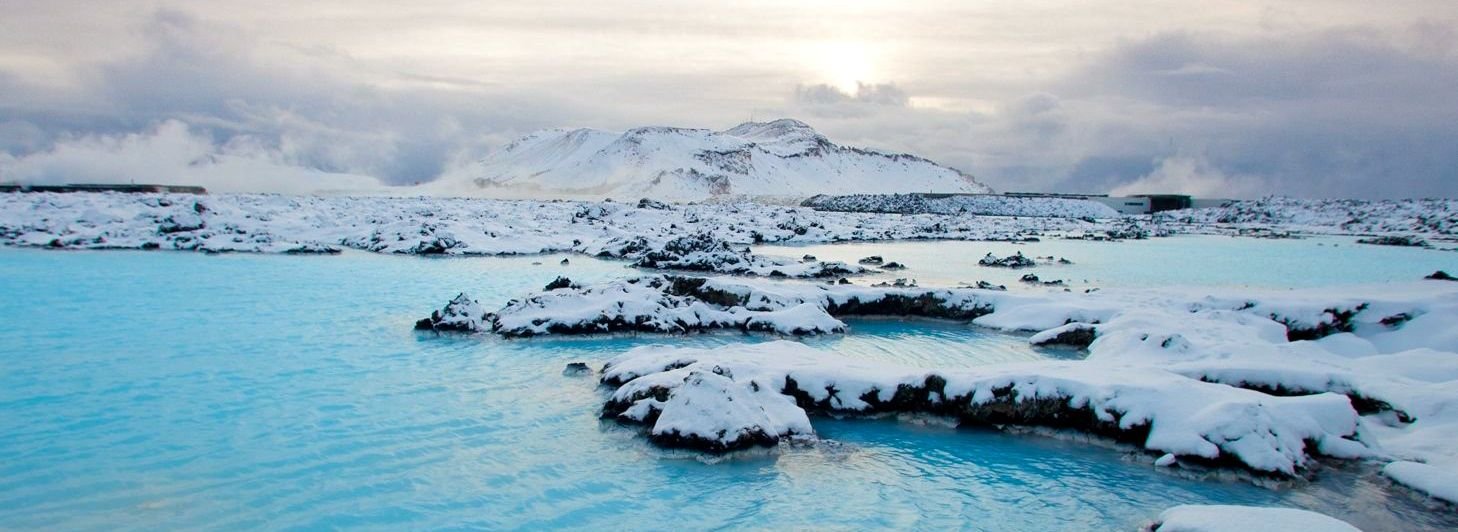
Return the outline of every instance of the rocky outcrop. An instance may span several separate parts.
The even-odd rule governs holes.
[[[866,269],[839,262],[802,261],[778,260],[755,255],[746,247],[733,245],[704,232],[671,239],[659,246],[649,247],[646,243],[641,247],[646,248],[632,265],[646,268],[709,272],[776,277],[815,278],[836,277],[864,273]]]
[[[603,369],[601,383],[616,389],[602,409],[602,417],[644,426],[655,444],[717,452],[779,443],[790,437],[814,435],[807,414],[850,416],[909,413],[948,416],[963,424],[993,426],[1022,425],[1077,430],[1142,447],[1153,453],[1176,455],[1180,461],[1217,466],[1231,466],[1277,477],[1300,475],[1313,452],[1362,445],[1354,440],[1358,416],[1343,396],[1277,397],[1217,384],[1204,383],[1158,369],[1130,367],[1107,371],[1081,363],[1046,363],[980,367],[963,370],[930,370],[879,364],[842,357],[790,342],[707,349],[639,348],[611,360]]]
[[[461,293],[450,301],[441,309],[432,312],[431,316],[417,321],[415,325],[415,330],[424,330],[471,333],[480,332],[486,332],[492,330],[495,322],[495,315],[484,310],[480,303],[473,299],[465,293]]]
[[[1405,247],[1418,247],[1427,248],[1432,246],[1427,241],[1421,238],[1405,235],[1387,235],[1375,237],[1359,239],[1355,242],[1362,244]]]
[[[580,288],[580,286],[573,283],[569,278],[562,276],[558,276],[544,287],[543,291],[549,291],[568,288]]]
[[[1087,348],[1096,338],[1098,329],[1093,325],[1085,323],[1074,322],[1060,327],[1041,332],[1033,336],[1029,341],[1034,346],[1063,346],[1081,349]]]
[[[1036,262],[1032,259],[1025,256],[1020,251],[1015,254],[1010,256],[1000,258],[989,252],[986,256],[979,260],[979,265],[990,267],[999,267],[1016,269],[1037,266]]]
[[[721,330],[733,330],[791,335],[817,335],[843,332],[847,326],[837,318],[847,316],[925,317],[968,321],[993,312],[992,303],[979,300],[971,289],[922,289],[906,278],[882,287],[859,287],[843,284],[803,285],[798,295],[780,295],[753,285],[744,285],[717,279],[672,275],[652,275],[580,287],[562,277],[547,286],[543,293],[511,301],[495,312],[487,312],[464,293],[416,324],[417,329],[438,331],[491,332],[508,337],[602,334],[623,332],[682,334]]]

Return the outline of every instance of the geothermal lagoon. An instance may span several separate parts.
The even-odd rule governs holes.
[[[932,369],[1084,358],[1078,348],[1030,346],[1029,334],[945,320],[891,317],[846,319],[846,333],[799,337],[732,331],[685,335],[625,334],[518,339],[412,330],[415,321],[463,291],[491,310],[538,290],[561,275],[585,286],[641,275],[643,270],[577,253],[457,258],[392,256],[348,250],[333,257],[128,251],[58,251],[0,248],[0,358],[0,434],[0,511],[9,527],[34,529],[195,528],[620,528],[731,527],[1049,529],[1136,529],[1173,505],[1233,504],[1311,509],[1370,530],[1444,528],[1458,525],[1452,511],[1381,476],[1379,464],[1321,458],[1303,479],[1255,478],[1239,470],[1156,468],[1154,453],[1067,431],[966,426],[936,416],[812,417],[816,438],[721,454],[654,446],[634,426],[598,416],[611,390],[595,376],[604,362],[634,347],[657,345],[704,348],[788,340],[851,359]],[[1117,243],[1059,240],[1026,243],[933,241],[754,246],[756,254],[848,262],[875,253],[909,268],[855,278],[860,285],[914,278],[922,287],[986,281],[1026,293],[1190,286],[1275,289],[1404,283],[1456,263],[1452,251],[1356,245],[1349,236],[1286,240],[1185,235]],[[981,255],[1019,252],[1073,262],[1019,271],[976,267]],[[1028,271],[1069,283],[1061,288],[1017,282]],[[574,361],[588,364],[589,375],[563,372]]]

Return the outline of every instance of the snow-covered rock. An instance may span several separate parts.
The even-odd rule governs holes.
[[[745,422],[747,412],[784,412],[789,404],[808,411],[838,414],[923,413],[952,416],[965,423],[997,425],[1039,425],[1082,430],[1134,443],[1146,449],[1210,463],[1232,462],[1265,474],[1296,475],[1320,449],[1354,446],[1358,419],[1347,398],[1333,393],[1298,397],[1274,397],[1258,392],[1198,381],[1168,371],[1146,367],[1104,367],[1084,362],[1050,362],[995,365],[959,370],[927,370],[849,359],[789,341],[704,349],[687,349],[657,346],[637,348],[606,363],[601,381],[617,387],[602,415],[646,424],[656,410],[668,416],[680,393],[690,394],[696,415],[711,416],[697,423],[716,428],[765,425]],[[742,446],[736,436],[743,431],[728,430],[718,439],[664,442],[711,449]],[[767,430],[748,440],[754,443],[775,443],[774,430]],[[699,376],[717,375],[706,383]],[[711,419],[722,412],[726,419]]]
[[[588,287],[568,287],[548,290],[540,294],[512,301],[496,312],[487,312],[463,294],[418,323],[416,328],[446,331],[493,332],[508,337],[551,335],[598,334],[626,332],[682,334],[724,329],[767,332],[789,335],[805,335],[844,332],[845,324],[829,315],[822,307],[808,303],[749,309],[706,286],[706,279],[674,276],[645,276],[604,283]]]
[[[1294,232],[1326,234],[1430,236],[1452,238],[1458,235],[1458,199],[1361,200],[1306,199],[1272,196],[1254,200],[1233,202],[1224,207],[1160,212],[1152,216],[1155,223],[1184,231],[1193,230],[1189,226],[1225,227],[1241,230],[1262,230],[1272,233]]]
[[[1224,505],[1180,505],[1166,510],[1145,530],[1161,532],[1283,532],[1292,531],[1315,532],[1361,532],[1357,528],[1341,520],[1318,513],[1299,509]]]
[[[910,285],[860,286],[757,281],[752,279],[649,275],[581,287],[558,287],[527,298],[513,300],[496,312],[486,312],[461,295],[428,318],[418,321],[417,327],[444,330],[492,331],[507,337],[635,332],[678,334],[719,330],[759,331],[798,336],[844,332],[846,326],[837,316],[895,316],[969,320],[992,312],[998,298],[1008,297],[1005,292],[967,288],[918,288]],[[447,327],[431,327],[438,322]]]
[[[1458,452],[1450,444],[1458,435],[1458,284],[1425,281],[1363,288],[1285,290],[1215,289],[1110,289],[1087,293],[1019,293],[973,288],[876,287],[739,278],[650,276],[575,289],[561,289],[512,303],[494,314],[503,334],[552,334],[622,330],[676,332],[718,329],[772,331],[784,334],[840,332],[845,317],[876,315],[930,317],[959,320],[990,328],[1033,333],[1030,342],[1086,345],[1088,355],[1078,371],[1111,371],[1124,375],[1175,375],[1186,380],[1273,397],[1312,400],[1329,396],[1362,417],[1363,445],[1348,439],[1321,439],[1310,451],[1332,456],[1420,461],[1441,471],[1458,473]],[[1442,493],[1442,486],[1422,491]]]
[[[811,243],[868,240],[920,239],[1021,240],[1043,234],[1099,232],[1115,227],[1109,222],[1053,218],[995,218],[819,212],[805,208],[747,204],[672,205],[638,202],[638,206],[611,202],[519,201],[435,198],[303,197],[222,194],[203,197],[183,195],[92,193],[0,193],[0,245],[76,249],[148,249],[267,253],[338,252],[341,247],[392,254],[495,255],[571,252],[636,261],[655,251],[668,254],[653,261],[664,266],[697,268],[707,264],[722,272],[769,275],[777,271],[787,276],[824,276],[858,268],[812,261],[796,267],[794,258],[753,257],[743,251],[744,246],[762,243]]]
[[[1019,268],[1032,267],[1037,265],[1035,260],[1024,256],[1020,251],[1012,255],[1005,257],[998,257],[989,252],[986,256],[979,260],[979,265],[990,267],[999,267],[1016,269]]]
[[[441,309],[432,312],[431,316],[417,321],[415,326],[416,330],[425,330],[463,332],[469,333],[490,331],[495,319],[494,315],[484,310],[480,303],[465,293],[460,293]]]
[[[637,267],[780,277],[800,277],[804,278],[835,277],[865,273],[867,269],[841,262],[799,261],[783,258],[773,258],[753,255],[746,246],[736,246],[715,238],[710,233],[698,233],[672,239],[646,252],[632,264]]]
[[[640,379],[621,387],[605,407],[602,416],[648,425],[650,440],[668,447],[684,447],[720,452],[760,445],[775,445],[785,438],[796,436],[813,436],[813,430],[805,411],[797,407],[792,399],[772,389],[752,384],[748,386],[734,380],[725,368],[715,366],[698,368],[683,372],[670,372]]]
[[[1382,474],[1404,485],[1433,497],[1452,503],[1458,504],[1458,483],[1454,477],[1455,471],[1450,468],[1445,468],[1423,463],[1407,461],[1396,461],[1386,465],[1382,470]]]
[[[1120,213],[1104,204],[1088,200],[1060,198],[993,195],[951,195],[910,193],[906,194],[879,194],[817,195],[805,200],[801,205],[823,211],[961,215],[1058,217],[1079,218],[1120,218]]]
[[[1425,248],[1432,247],[1430,243],[1423,239],[1415,237],[1403,235],[1385,235],[1370,238],[1366,238],[1355,240],[1359,244],[1380,245],[1402,247],[1420,247]]]
[[[1073,322],[1062,326],[1042,331],[1030,337],[1029,343],[1038,346],[1065,346],[1085,348],[1092,344],[1097,335],[1097,328],[1090,324],[1077,322]]]
[[[804,123],[788,118],[765,123],[749,122],[724,131],[667,127],[639,127],[621,133],[590,129],[555,129],[536,132],[517,140],[472,165],[454,171],[422,188],[433,193],[498,196],[543,196],[587,198],[640,197],[680,201],[701,200],[715,196],[752,195],[807,197],[828,190],[869,193],[883,193],[934,190],[940,192],[990,192],[990,188],[961,172],[912,155],[887,153],[867,149],[839,146]]]

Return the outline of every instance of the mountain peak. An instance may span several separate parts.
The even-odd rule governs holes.
[[[838,147],[806,123],[790,118],[782,118],[768,122],[746,122],[723,132],[723,134],[740,138],[758,145],[765,150],[780,156],[792,156],[815,155]]]
[[[981,193],[991,189],[959,171],[918,157],[836,145],[806,123],[788,117],[765,122],[746,122],[724,131],[656,126],[633,128],[621,133],[596,130],[547,130],[527,135],[504,150],[491,153],[453,181],[459,192],[504,196],[603,197],[647,197],[672,200],[699,200],[722,194],[806,197],[820,194],[924,192]],[[447,181],[436,186],[453,186]]]
[[[745,122],[727,131],[745,128],[783,128],[808,129],[813,131],[813,127],[802,121],[792,118],[781,118],[766,122],[759,122],[751,121]]]

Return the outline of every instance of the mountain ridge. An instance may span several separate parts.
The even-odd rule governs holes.
[[[807,197],[818,194],[932,192],[988,193],[992,189],[958,170],[915,155],[839,145],[804,122],[787,118],[764,122],[746,122],[725,130],[660,126],[635,127],[621,133],[587,128],[557,128],[531,132],[426,186],[434,192],[505,197],[642,197],[679,201],[705,200],[718,196],[749,195]]]

